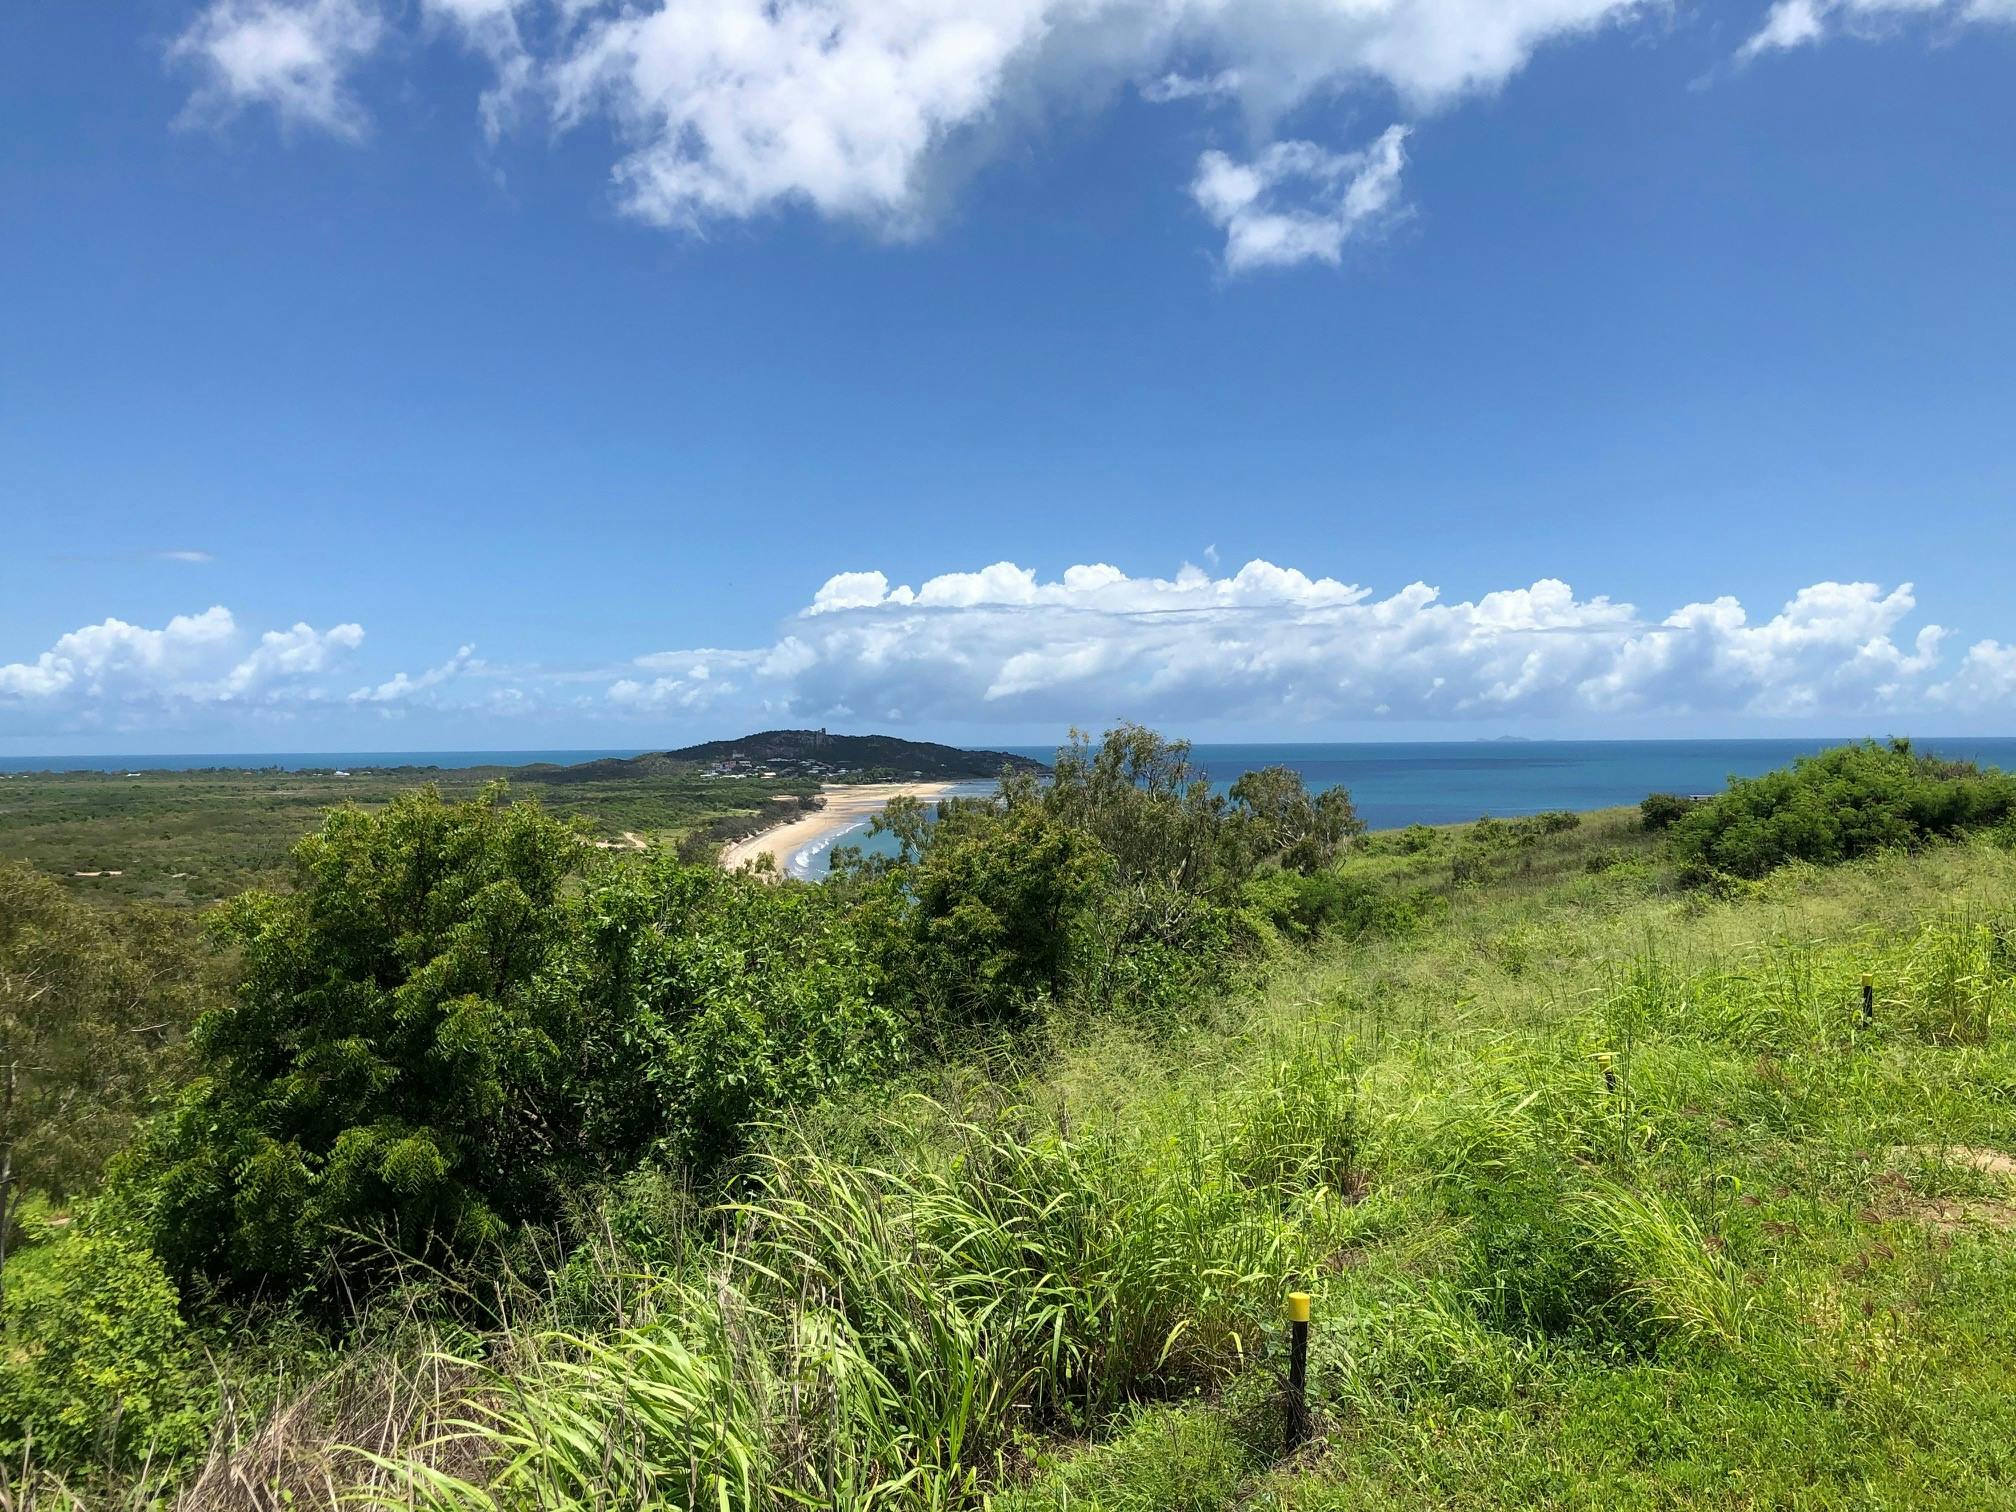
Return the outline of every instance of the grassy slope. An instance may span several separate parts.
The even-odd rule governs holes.
[[[2016,855],[1977,844],[1824,871],[1793,869],[1736,898],[1681,894],[1627,815],[1606,815],[1527,847],[1483,848],[1458,833],[1351,863],[1419,903],[1428,922],[1412,934],[1325,946],[1180,1035],[1090,1024],[1020,1078],[945,1067],[919,1085],[928,1103],[883,1093],[786,1135],[735,1213],[695,1218],[672,1193],[645,1250],[579,1259],[501,1334],[447,1336],[483,1367],[360,1339],[326,1380],[290,1367],[281,1410],[227,1426],[185,1508],[269,1506],[245,1488],[275,1477],[304,1507],[327,1505],[328,1477],[376,1482],[380,1506],[602,1508],[660,1504],[669,1481],[706,1506],[1062,1509],[1644,1507],[1985,1507],[2016,1505],[2016,1418],[2007,1343],[2016,1333],[2016,1188],[1946,1157],[1956,1147],[2016,1151]],[[1297,1284],[1315,1292],[1319,1444],[1282,1464],[1277,1380],[1281,1294]],[[1880,984],[1876,1025],[1858,1023],[1862,971]],[[440,1472],[492,1485],[494,1503],[431,1478]],[[1614,1096],[1593,1056],[1616,1055]]]
[[[514,796],[539,798],[557,812],[584,817],[596,835],[610,839],[628,830],[652,841],[673,841],[717,817],[761,813],[778,793],[814,793],[817,785],[800,782],[708,779],[675,774],[550,786],[504,768],[467,771],[364,771],[350,777],[274,772],[15,775],[0,781],[0,856],[23,861],[104,902],[206,903],[232,896],[249,886],[270,884],[283,873],[290,848],[331,807],[345,802],[382,805],[396,792],[433,781],[451,798],[473,796],[488,780],[511,778]],[[78,877],[75,873],[115,871],[122,876]]]
[[[1284,1218],[1324,1231],[1301,1281],[1318,1297],[1312,1377],[1322,1440],[1287,1466],[1276,1463],[1278,1423],[1252,1408],[1254,1377],[1190,1404],[1148,1408],[1097,1447],[1047,1451],[1030,1483],[995,1502],[1000,1511],[1215,1507],[2016,1506],[2016,1377],[2006,1343],[2016,1336],[2016,1191],[1937,1147],[2016,1151],[2016,856],[1979,846],[1776,877],[1752,895],[1723,903],[1672,894],[1615,819],[1565,838],[1491,888],[1459,893],[1446,927],[1332,953],[1254,1001],[1238,1033],[1167,1056],[1105,1040],[1072,1051],[1051,1086],[1075,1123],[1150,1131],[1213,1116],[1307,1057],[1352,1067],[1362,1143],[1346,1201],[1322,1189],[1281,1192]],[[1568,1303],[1534,1327],[1505,1306],[1506,1289],[1541,1304],[1564,1292]],[[1876,1026],[1859,1026],[1859,973],[1878,980]],[[1387,865],[1446,875],[1448,851]],[[1594,1054],[1615,1052],[1620,1090],[1606,1094]]]

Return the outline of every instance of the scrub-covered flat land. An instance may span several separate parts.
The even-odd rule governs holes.
[[[888,736],[831,736],[822,730],[785,730],[631,758],[607,758],[568,766],[359,768],[349,772],[236,769],[110,773],[90,771],[0,774],[0,858],[20,860],[83,894],[108,902],[210,903],[284,876],[290,847],[330,808],[347,803],[376,808],[400,793],[431,785],[451,800],[470,797],[501,780],[559,815],[583,819],[592,838],[613,850],[685,845],[694,859],[811,810],[824,783],[992,779],[1006,769],[1040,773],[1043,764],[1015,754],[968,750]]]
[[[557,785],[545,779],[565,768],[360,769],[347,776],[271,769],[123,774],[88,772],[0,775],[0,857],[24,862],[78,892],[106,902],[210,903],[283,876],[290,848],[328,809],[348,802],[375,809],[397,794],[433,784],[448,798],[469,798],[500,779],[512,784],[515,796],[540,797],[558,814],[583,818],[594,838],[625,847],[678,842],[697,832],[732,839],[817,793],[817,780],[794,777],[701,777],[691,770],[633,772]]]

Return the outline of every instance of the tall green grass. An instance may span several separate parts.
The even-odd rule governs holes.
[[[669,1198],[644,1225],[609,1216],[559,1278],[511,1295],[498,1327],[417,1350],[409,1338],[233,1427],[184,1507],[321,1506],[456,1509],[1060,1509],[1997,1506],[2016,1482],[2014,1191],[1952,1150],[2016,1150],[2015,856],[1979,845],[1786,874],[1715,899],[1651,883],[1620,833],[1596,821],[1538,846],[1497,883],[1449,882],[1437,923],[1316,954],[1189,1030],[1067,1025],[1041,1060],[933,1078],[934,1098],[884,1096],[771,1132],[736,1201],[709,1211]],[[1280,1298],[1291,1286],[1315,1293],[1314,1446],[1280,1462]],[[1371,859],[1414,895],[1450,862],[1427,846]],[[1862,973],[1878,984],[1874,1023],[1860,1015]]]
[[[666,1280],[642,1294],[643,1320],[600,1338],[536,1331],[498,1368],[467,1357],[448,1362],[474,1388],[400,1456],[362,1453],[374,1506],[596,1508],[648,1504],[647,1493],[681,1506],[970,1507],[1010,1473],[1032,1440],[1096,1430],[1129,1402],[1214,1391],[1257,1354],[1283,1289],[1309,1268],[1352,1182],[1353,1076],[1311,1061],[1230,1097],[1214,1117],[1169,1116],[1152,1138],[1108,1127],[1066,1134],[1025,1108],[1000,1109],[991,1125],[956,1120],[931,1161],[900,1170],[854,1164],[787,1140],[751,1168],[748,1195],[720,1212],[726,1227],[714,1262],[700,1278]],[[474,1459],[478,1478],[441,1468]]]

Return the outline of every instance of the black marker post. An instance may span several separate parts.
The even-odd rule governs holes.
[[[1289,1400],[1287,1405],[1286,1450],[1291,1453],[1307,1441],[1310,1423],[1307,1401],[1307,1365],[1311,1302],[1310,1293],[1296,1291],[1287,1297],[1290,1328]]]

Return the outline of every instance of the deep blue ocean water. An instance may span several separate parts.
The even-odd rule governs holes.
[[[1371,828],[1466,822],[1485,814],[1512,817],[1556,809],[1581,810],[1635,803],[1651,792],[1708,793],[1721,789],[1731,776],[1754,776],[1844,742],[1840,739],[1805,740],[1595,741],[1485,741],[1461,743],[1197,745],[1193,757],[1221,791],[1245,771],[1279,763],[1295,769],[1313,791],[1341,784],[1350,791],[1359,814]],[[1987,765],[2016,769],[2016,737],[1916,740],[1919,750]]]

